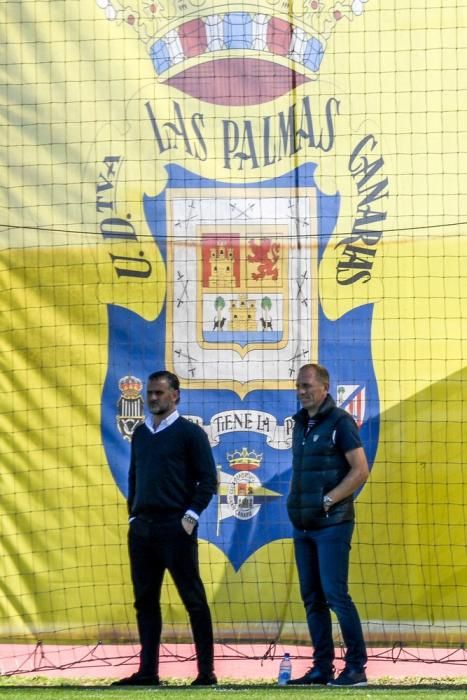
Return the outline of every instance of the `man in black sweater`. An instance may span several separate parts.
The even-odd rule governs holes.
[[[192,685],[215,685],[217,681],[213,668],[214,649],[212,623],[204,587],[199,572],[197,530],[199,516],[208,505],[217,488],[216,468],[207,436],[201,428],[180,416],[176,408],[180,398],[179,377],[167,371],[157,371],[148,377],[147,402],[151,416],[135,430],[132,440],[128,495],[129,525],[129,551],[138,628],[141,646],[139,671],[129,677],[116,681],[115,685],[159,685],[158,666],[162,624],[160,604],[161,588],[165,570],[169,570],[189,616],[198,660],[198,674]]]

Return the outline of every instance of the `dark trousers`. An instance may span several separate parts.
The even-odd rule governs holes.
[[[314,664],[324,671],[328,671],[332,667],[334,658],[334,648],[330,610],[336,614],[346,649],[345,662],[347,668],[360,672],[364,669],[367,659],[366,649],[360,619],[356,608],[348,592],[348,576],[351,541],[354,526],[353,522],[346,522],[318,530],[301,531],[294,528],[294,546],[301,593],[305,608],[308,626],[314,650]]]
[[[213,669],[214,646],[211,616],[203,584],[199,574],[198,545],[196,531],[191,535],[186,534],[181,523],[181,517],[168,522],[159,523],[137,517],[130,522],[129,535],[129,549],[137,622],[141,646],[140,665],[140,672],[146,675],[158,674],[159,654],[162,625],[160,602],[161,589],[165,570],[169,571],[189,616],[197,657],[199,672],[209,674]]]

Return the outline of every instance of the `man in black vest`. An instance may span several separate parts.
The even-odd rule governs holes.
[[[367,657],[360,619],[356,608],[348,592],[349,555],[354,524],[353,494],[368,479],[369,469],[355,421],[345,410],[338,408],[328,392],[330,380],[327,369],[317,364],[307,364],[300,369],[296,383],[297,393],[302,409],[294,416],[292,481],[287,503],[289,516],[294,527],[294,546],[301,593],[305,608],[308,626],[314,650],[312,668],[302,677],[288,682],[294,685],[362,686],[367,684],[365,669]],[[344,670],[334,679],[334,648],[330,610],[336,614],[346,649]]]
[[[177,410],[180,394],[179,377],[167,371],[158,371],[149,376],[147,390],[147,402],[151,416],[135,429],[132,440],[128,496],[129,524],[129,551],[138,628],[141,646],[139,671],[129,677],[116,681],[113,685],[159,685],[158,666],[162,624],[160,604],[161,587],[165,571],[169,571],[189,615],[197,655],[198,675],[191,685],[208,686],[218,683],[213,668],[214,647],[211,617],[203,584],[199,574],[197,530],[199,516],[208,505],[217,488],[216,468],[208,439],[202,428],[180,416]]]

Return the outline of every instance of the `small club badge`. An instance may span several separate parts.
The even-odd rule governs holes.
[[[118,412],[116,418],[118,429],[124,439],[130,441],[134,430],[138,424],[144,421],[144,402],[141,394],[143,387],[143,382],[135,376],[128,375],[121,378],[118,384],[121,393],[117,405]]]

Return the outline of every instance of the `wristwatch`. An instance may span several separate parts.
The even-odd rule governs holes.
[[[325,495],[323,498],[323,506],[325,509],[329,509],[333,504],[333,500],[329,495]]]

